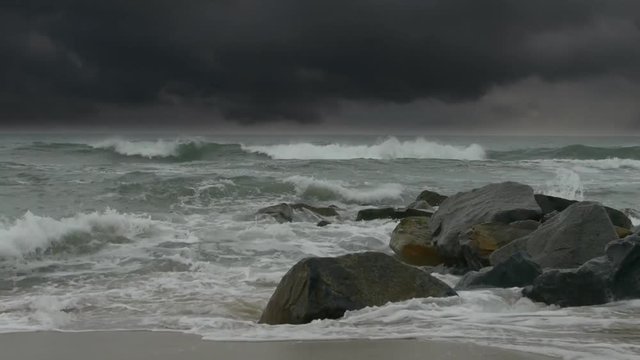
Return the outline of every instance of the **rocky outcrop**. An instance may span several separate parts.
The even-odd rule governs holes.
[[[445,196],[429,190],[424,190],[417,196],[416,201],[416,202],[420,201],[424,201],[430,205],[433,206],[437,206],[441,205],[442,202],[447,199],[447,196]]]
[[[311,206],[307,204],[301,203],[297,203],[295,204],[291,204],[291,209],[299,211],[305,211],[310,212],[319,216],[326,217],[335,217],[339,216],[336,206],[322,207],[317,207]]]
[[[534,231],[539,226],[539,222],[527,220],[528,221],[521,221],[510,224],[499,223],[495,222],[478,224],[471,227],[467,232],[467,240],[462,245],[462,252],[469,269],[479,269],[489,265],[489,256],[496,250],[504,246],[517,239],[527,235]]]
[[[416,209],[407,208],[405,209],[397,209],[389,207],[390,208],[373,208],[360,210],[357,214],[356,221],[366,221],[382,219],[401,219],[409,217],[431,217],[433,213],[432,212]]]
[[[417,209],[422,210],[431,211],[434,209],[433,208],[430,204],[423,200],[419,200],[412,203],[407,206],[408,209]]]
[[[382,253],[366,252],[331,258],[311,258],[303,259],[291,268],[282,279],[271,298],[259,321],[268,324],[298,324],[307,323],[315,319],[336,318],[342,317],[345,311],[360,309],[369,306],[380,306],[389,302],[402,301],[412,298],[456,296],[455,291],[439,280],[419,269],[402,263],[390,256]]]
[[[619,239],[620,238],[624,238],[628,236],[634,234],[633,229],[628,229],[617,226],[614,226],[614,228]]]
[[[462,246],[467,240],[467,230],[478,224],[490,222],[507,224],[518,220],[539,220],[541,216],[541,211],[533,195],[533,190],[530,186],[513,182],[503,182],[505,183],[491,184],[471,191],[459,193],[445,200],[433,216],[430,224],[433,237],[437,244],[439,253],[450,264],[465,263],[462,253]]]
[[[285,203],[280,204],[271,206],[260,209],[257,212],[257,214],[270,216],[280,223],[291,222],[293,218],[293,210],[290,205]]]
[[[401,220],[391,234],[390,247],[398,256],[403,261],[412,265],[425,266],[434,266],[443,263],[433,243],[429,227],[429,219],[425,217],[409,217]]]
[[[492,287],[508,288],[509,287],[521,287],[531,285],[534,281],[542,272],[541,268],[527,256],[522,253],[516,253],[503,263],[479,272],[470,272],[465,275],[456,286],[456,290],[466,290],[475,288]]]
[[[543,214],[549,214],[555,212],[553,211],[561,212],[570,206],[578,202],[579,201],[565,199],[548,195],[536,194],[535,198],[542,210]],[[608,215],[613,225],[624,228],[629,229],[632,227],[631,221],[624,212],[609,207],[603,206]]]
[[[545,272],[534,281],[533,286],[527,288],[523,291],[524,295],[536,301],[563,306],[579,306],[603,304],[609,301],[640,298],[640,236],[633,235],[623,239],[615,240],[609,243],[606,249],[606,255],[592,259],[577,269],[551,270]]]
[[[315,221],[322,220],[327,221],[324,217],[338,217],[339,215],[335,206],[323,207],[316,207],[302,203],[290,204],[283,203],[259,209],[257,212],[258,215],[264,215],[272,217],[279,223],[292,222],[296,218],[299,220],[310,220]]]
[[[491,264],[496,265],[505,261],[516,252],[523,251],[530,256],[537,263],[544,268],[551,268],[562,269],[578,267],[590,259],[603,255],[605,246],[611,241],[618,237],[612,224],[604,208],[597,203],[581,202],[572,205],[551,219],[541,225],[537,230],[526,236],[516,240],[492,253],[490,257]]]

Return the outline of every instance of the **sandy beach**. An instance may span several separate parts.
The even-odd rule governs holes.
[[[521,359],[526,360],[551,359],[543,356],[468,344],[406,340],[386,340],[370,341],[366,340],[344,341],[288,341],[266,342],[222,342],[202,340],[199,336],[168,332],[130,331],[107,331],[101,332],[66,333],[62,332],[35,332],[0,334],[0,347],[3,359],[20,360],[64,360],[87,359],[100,360],[105,359],[167,360],[182,359],[189,360],[212,359],[248,359],[281,360],[366,359],[370,360],[400,358],[407,360],[418,359],[422,360],[459,359]]]

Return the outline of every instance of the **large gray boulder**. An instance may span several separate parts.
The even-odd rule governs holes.
[[[615,298],[619,300],[623,299],[640,298],[640,235],[632,235],[625,238],[611,242],[606,249],[606,257],[610,264],[611,270],[610,278],[611,288]]]
[[[463,290],[486,287],[497,287],[502,288],[530,286],[538,276],[542,274],[541,268],[527,256],[522,253],[516,253],[506,261],[492,268],[478,272],[469,272],[462,278],[456,286],[456,290]]]
[[[545,272],[535,280],[532,286],[525,289],[522,293],[533,300],[563,306],[577,306],[603,304],[609,301],[640,298],[640,236],[633,235],[623,239],[615,240],[609,243],[606,248],[606,255],[592,259],[577,269],[550,270]]]
[[[553,196],[541,194],[536,194],[535,198],[542,210],[544,215],[551,214],[554,212],[561,212],[570,206],[578,202],[579,201],[571,200]],[[604,206],[604,208],[613,224],[616,226],[627,229],[631,229],[632,223],[628,216],[622,211],[612,208]]]
[[[572,205],[562,212],[541,225],[538,229],[526,236],[516,240],[492,253],[490,259],[493,265],[501,263],[517,252],[523,251],[542,267],[559,269],[574,268],[578,267],[590,259],[604,255],[605,246],[611,241],[618,238],[614,227],[605,210],[600,204],[589,202],[580,202]]]
[[[534,198],[533,190],[530,186],[514,182],[506,182],[502,183],[492,184],[471,191],[459,193],[450,197],[443,202],[431,219],[431,229],[433,237],[437,244],[440,254],[444,257],[448,264],[455,265],[465,265],[461,250],[462,246],[467,240],[466,232],[474,225],[488,222],[509,223],[521,220],[538,220],[541,216],[540,208]]]
[[[608,286],[607,279],[586,265],[577,270],[573,269],[556,269],[548,270],[534,280],[533,285],[523,290],[523,295],[535,301],[562,306],[583,306],[603,304],[613,299]]]
[[[443,282],[417,268],[403,263],[386,254],[373,252],[365,252],[330,258],[311,258],[303,259],[291,268],[282,279],[271,298],[259,321],[268,324],[298,324],[307,323],[315,319],[340,318],[347,310],[355,310],[370,306],[380,306],[390,302],[402,301],[413,298],[456,296],[456,292]]]
[[[425,217],[409,217],[401,220],[391,234],[390,247],[398,256],[403,261],[410,264],[420,266],[435,266],[444,263],[438,254],[429,229],[429,219]]]

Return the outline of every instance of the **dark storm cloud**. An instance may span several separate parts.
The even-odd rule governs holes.
[[[0,6],[0,115],[5,123],[83,121],[107,108],[133,109],[177,107],[207,109],[228,119],[249,123],[272,120],[316,121],[345,103],[403,104],[428,99],[449,103],[466,103],[483,97],[491,89],[533,77],[549,82],[575,81],[602,76],[618,76],[637,83],[640,78],[640,2],[631,0],[400,0],[304,1],[220,0],[154,1],[4,0]]]

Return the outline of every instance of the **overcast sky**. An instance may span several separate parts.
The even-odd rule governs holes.
[[[235,131],[332,131],[403,133],[414,131],[464,133],[572,133],[619,134],[640,133],[640,1],[634,0],[261,0],[95,0],[5,0],[0,2],[0,123],[5,128],[134,128],[225,129]]]

